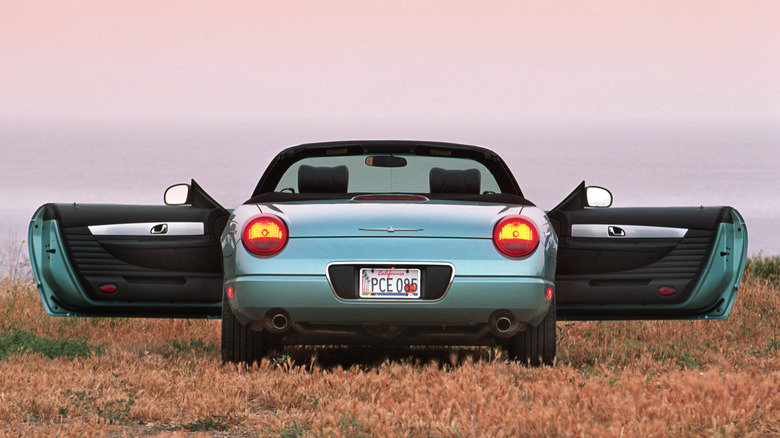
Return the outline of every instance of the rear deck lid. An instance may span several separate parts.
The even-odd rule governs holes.
[[[259,204],[261,212],[277,214],[287,222],[291,238],[302,237],[377,237],[398,236],[421,237],[491,238],[494,224],[502,217],[508,214],[519,214],[523,208],[534,208],[512,205],[411,200],[407,202],[325,201],[320,202]]]

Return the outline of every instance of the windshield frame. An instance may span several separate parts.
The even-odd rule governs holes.
[[[425,156],[435,156],[471,159],[481,164],[490,171],[502,194],[507,194],[523,197],[521,190],[514,177],[503,160],[494,152],[486,148],[452,143],[412,141],[353,141],[318,143],[304,144],[285,149],[274,158],[257,184],[251,198],[267,193],[273,193],[282,177],[292,165],[307,157],[344,156],[382,154],[403,154]]]

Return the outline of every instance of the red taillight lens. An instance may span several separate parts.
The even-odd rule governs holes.
[[[288,239],[288,229],[284,222],[276,216],[268,214],[263,214],[253,218],[245,224],[242,233],[242,240],[243,244],[247,250],[255,254],[263,256],[267,256],[275,254],[282,250],[286,244]]]
[[[528,219],[522,216],[507,216],[499,221],[495,227],[493,233],[493,241],[498,250],[504,254],[511,257],[521,257],[529,254],[535,250],[539,243],[539,234],[535,225]]]

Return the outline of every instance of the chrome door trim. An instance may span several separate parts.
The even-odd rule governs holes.
[[[652,226],[636,225],[607,224],[572,224],[571,236],[577,238],[607,238],[614,239],[637,238],[675,238],[679,239],[685,236],[688,230],[687,228],[683,228]]]
[[[99,236],[193,236],[205,234],[205,225],[201,222],[145,222],[143,223],[127,223],[117,224],[95,225],[88,226],[92,235]]]

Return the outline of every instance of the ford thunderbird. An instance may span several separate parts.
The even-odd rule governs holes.
[[[259,361],[271,349],[287,345],[464,345],[503,347],[511,358],[531,365],[552,364],[556,354],[556,320],[673,319],[721,319],[729,315],[747,256],[747,227],[737,210],[724,206],[614,208],[610,191],[581,184],[558,205],[546,211],[527,199],[506,164],[496,153],[484,148],[450,143],[405,141],[347,141],[299,145],[283,150],[271,162],[246,202],[229,210],[210,197],[195,181],[170,187],[165,194],[165,205],[45,204],[36,211],[29,226],[29,249],[35,280],[47,313],[53,316],[190,317],[222,318],[222,360],[233,362]]]

